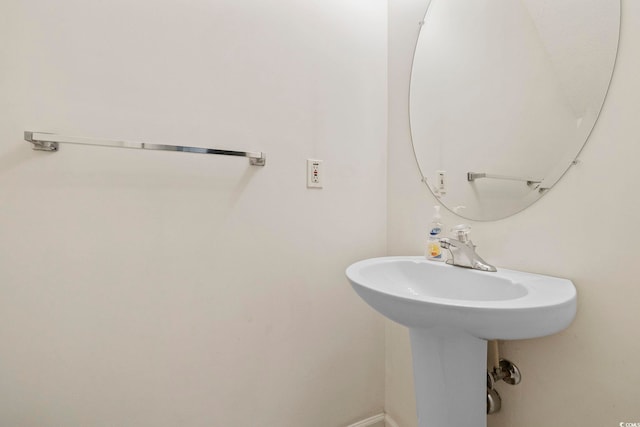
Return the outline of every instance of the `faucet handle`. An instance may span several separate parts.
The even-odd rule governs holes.
[[[471,230],[471,226],[467,224],[460,224],[450,229],[456,236],[458,240],[464,243],[466,243],[470,240],[468,236]]]

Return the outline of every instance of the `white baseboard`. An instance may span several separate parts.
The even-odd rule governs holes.
[[[346,427],[385,427],[385,415],[386,414],[382,413],[360,421],[355,423]]]
[[[385,427],[399,427],[399,425],[387,414],[385,414]]]
[[[397,423],[386,414],[382,413],[360,421],[355,423],[346,427],[399,427]]]

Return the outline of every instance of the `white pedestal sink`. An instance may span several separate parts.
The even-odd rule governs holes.
[[[382,257],[357,262],[348,267],[346,274],[356,292],[372,307],[385,316],[410,328],[419,427],[486,427],[486,362],[487,340],[527,339],[556,333],[564,329],[572,322],[576,312],[576,289],[569,280],[534,274],[501,269],[496,272],[484,272],[451,266],[443,263],[428,261],[423,257]]]

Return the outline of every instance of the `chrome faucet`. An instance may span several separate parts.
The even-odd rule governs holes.
[[[469,238],[470,226],[462,224],[455,227],[451,230],[456,234],[457,238],[440,238],[439,241],[442,248],[448,249],[451,254],[451,258],[447,260],[447,264],[467,268],[490,272],[497,272],[496,267],[484,261],[475,251],[476,247]]]

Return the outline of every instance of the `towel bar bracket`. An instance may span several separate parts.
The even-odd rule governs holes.
[[[249,157],[250,165],[255,166],[265,166],[266,162],[266,159],[263,154],[262,157],[257,158],[255,157]]]
[[[33,144],[32,149],[40,151],[58,151],[59,147],[59,143],[50,141],[41,141],[33,139],[33,132],[29,131],[24,131],[24,139]]]

